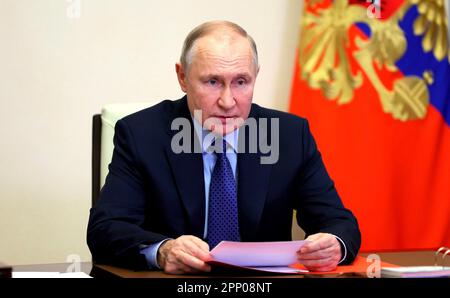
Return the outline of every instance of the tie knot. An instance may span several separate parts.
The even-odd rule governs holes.
[[[213,140],[210,147],[208,148],[207,152],[212,153],[216,153],[214,154],[221,155],[222,153],[226,153],[228,146],[228,145],[227,141],[223,138],[217,138]]]
[[[222,141],[221,148],[222,149],[220,153],[226,153],[228,143],[227,143],[225,139],[222,138],[221,141]]]

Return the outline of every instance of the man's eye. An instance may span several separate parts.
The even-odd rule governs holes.
[[[242,79],[238,79],[240,80],[237,80],[237,84],[240,86],[242,86],[246,84],[246,80]]]
[[[208,80],[208,84],[212,85],[214,85],[212,86],[217,85],[217,80],[213,79],[209,79],[211,80]]]

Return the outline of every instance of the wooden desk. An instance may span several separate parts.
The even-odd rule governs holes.
[[[94,265],[90,275],[96,278],[145,278],[158,279],[162,278],[171,279],[199,279],[238,278],[243,278],[247,279],[258,278],[303,278],[303,275],[278,275],[264,274],[255,275],[252,273],[241,272],[222,274],[217,273],[213,274],[209,273],[193,275],[175,275],[167,274],[161,271],[135,271],[116,267],[107,265]]]
[[[396,288],[404,294],[405,290],[412,291],[417,295],[418,291],[433,291],[439,293],[447,291],[450,284],[450,279],[368,279],[365,274],[355,275],[324,276],[286,275],[260,275],[256,276],[244,275],[213,275],[209,274],[199,275],[168,275],[160,271],[144,271],[140,272],[106,265],[93,265],[89,262],[83,262],[80,270],[96,278],[90,281],[78,282],[71,281],[70,293],[83,295],[94,290],[115,295],[127,296],[130,292],[145,293],[164,293],[169,296],[182,294],[191,296],[219,295],[223,296],[228,294],[232,297],[239,295],[264,295],[264,297],[288,297],[296,293],[324,293],[331,290],[330,296],[337,293],[356,293],[360,296],[369,293],[373,295],[386,295],[387,291],[385,285],[389,286],[389,291]],[[413,252],[384,252],[378,254],[382,261],[402,265],[434,265],[434,251],[415,251]],[[70,267],[71,263],[59,263],[57,264],[42,264],[13,266],[13,271],[64,272]],[[34,291],[32,295],[36,295],[36,286],[26,286],[25,282],[9,279],[3,279],[0,283],[0,288],[5,291],[9,287],[15,294],[29,290]],[[54,285],[54,281],[50,279],[39,281],[39,287],[47,296]],[[316,277],[357,277],[355,278],[314,278]],[[360,255],[367,256],[368,252]]]
[[[435,259],[435,251],[423,250],[425,251],[419,251],[397,252],[383,252],[379,253],[375,252],[375,254],[380,255],[381,261],[402,266],[433,266]],[[360,256],[366,257],[373,253],[361,253]]]
[[[137,271],[106,265],[92,265],[91,262],[82,262],[80,270],[96,278],[183,278],[220,278],[220,275],[203,274],[201,275],[170,275],[160,271]],[[411,251],[409,252],[389,252],[377,253],[380,257],[382,261],[403,266],[414,265],[434,265],[434,251]],[[13,266],[13,271],[19,271],[24,272],[28,271],[49,272],[66,272],[71,263],[56,263],[54,264],[46,264],[24,265]],[[303,275],[262,275],[266,278],[303,278]],[[327,276],[330,277],[362,277],[354,274],[347,274],[338,276]],[[237,276],[245,278],[262,277],[261,275],[255,276],[244,274]],[[360,255],[365,257],[372,253],[363,253]],[[230,277],[229,275],[224,277]]]
[[[208,274],[196,275],[170,275],[160,271],[135,271],[107,265],[94,265],[91,272],[91,276],[102,278],[217,278],[222,276],[218,275],[212,275]],[[387,252],[377,253],[380,257],[381,261],[403,266],[434,265],[434,261],[435,251],[411,251],[409,252]],[[303,275],[263,275],[263,277],[272,278],[303,278]],[[357,274],[345,274],[343,275],[337,275],[321,276],[324,277],[364,277]],[[246,274],[238,275],[238,277],[250,278],[257,277],[261,278],[261,275],[253,276]],[[359,255],[366,257],[373,253],[363,253]],[[230,277],[229,275],[224,277]]]
[[[115,295],[129,295],[130,291],[145,293],[152,293],[156,290],[160,293],[166,293],[170,296],[180,294],[205,296],[209,294],[214,295],[230,295],[234,296],[247,294],[256,295],[260,294],[266,297],[281,297],[290,296],[294,293],[315,293],[330,290],[334,293],[350,291],[354,293],[369,293],[382,296],[386,294],[385,284],[392,288],[398,288],[404,294],[406,289],[415,292],[432,289],[438,293],[447,291],[450,284],[450,279],[370,279],[364,274],[328,275],[252,275],[213,275],[209,274],[199,275],[169,275],[159,271],[144,271],[140,272],[106,265],[92,265],[89,261],[81,264],[82,271],[93,276],[94,280],[82,283],[78,282],[75,287],[71,288],[71,293],[78,292],[82,295],[94,289],[103,292],[108,291]],[[412,252],[384,252],[378,254],[382,261],[402,265],[434,265],[434,251],[414,251]],[[48,264],[20,266],[13,266],[13,271],[22,271],[65,272],[71,264],[63,264]],[[3,282],[0,286],[3,290],[5,285],[16,286],[13,290],[15,294],[20,290],[32,289],[35,295],[35,287],[27,287],[15,282],[7,283]],[[47,289],[54,285],[51,279],[40,283],[41,288]],[[47,286],[42,286],[45,282],[49,282]],[[368,252],[360,255],[367,256]]]

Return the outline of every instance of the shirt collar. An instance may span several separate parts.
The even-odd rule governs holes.
[[[207,153],[207,148],[212,144],[203,144],[203,140],[204,140],[206,136],[207,136],[213,133],[211,131],[206,129],[191,115],[191,116],[196,134],[200,140],[199,140],[202,145],[202,151],[203,153]],[[228,146],[232,148],[235,153],[237,152],[239,129],[237,129],[224,136],[224,138],[228,144]]]

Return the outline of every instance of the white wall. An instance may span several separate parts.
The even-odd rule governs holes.
[[[91,258],[85,242],[86,228],[91,199],[91,118],[105,103],[179,98],[182,94],[177,85],[174,69],[184,37],[196,25],[210,19],[227,19],[239,23],[254,37],[259,47],[261,69],[255,92],[255,103],[283,110],[287,109],[302,0],[238,0],[218,1],[196,0],[51,0],[30,1],[26,0],[0,0],[0,254],[0,261],[12,264],[25,264],[55,262],[64,262],[69,254],[78,254],[85,262]],[[66,11],[75,12],[77,3],[81,3],[80,18],[70,18]]]

